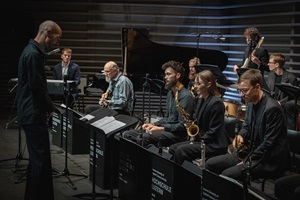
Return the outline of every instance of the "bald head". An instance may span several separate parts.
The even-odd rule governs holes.
[[[104,66],[104,70],[105,76],[111,80],[112,79],[116,77],[117,77],[117,76],[119,72],[119,67],[114,61],[111,61],[107,62]]]

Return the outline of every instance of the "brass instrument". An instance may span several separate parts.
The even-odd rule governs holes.
[[[184,109],[180,104],[178,100],[178,92],[179,94],[178,88],[175,94],[175,101],[177,108],[178,111],[180,115],[181,115],[185,122],[185,124],[187,131],[188,135],[194,138],[199,137],[200,137],[199,132],[199,128],[195,123],[194,121],[190,120],[190,116]]]
[[[233,144],[229,145],[229,151],[231,154],[234,150],[237,154],[238,158],[240,161],[244,160],[244,158],[248,155],[249,151],[250,141],[246,140],[244,142],[240,143],[237,142],[237,138],[239,130],[238,127],[239,126],[238,123],[236,123],[234,131],[235,133],[235,147],[234,149],[232,145]]]
[[[249,152],[249,142],[245,142],[238,144],[236,148],[238,159],[241,161],[245,159]]]
[[[107,91],[107,97],[103,99],[102,97],[99,102],[99,103],[102,108],[108,108],[108,104],[103,100],[110,100],[112,95],[112,93],[109,89],[109,91]]]

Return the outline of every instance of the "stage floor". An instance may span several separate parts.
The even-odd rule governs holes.
[[[5,128],[10,117],[10,111],[0,113],[0,145],[1,149],[0,154],[0,200],[23,200],[24,195],[26,180],[25,178],[19,179],[22,175],[27,166],[28,162],[26,159],[28,156],[25,137],[23,130],[21,130],[21,147],[19,152],[19,131],[17,127],[13,127]],[[92,184],[89,178],[85,178],[82,176],[75,176],[71,174],[80,175],[89,175],[89,154],[84,154],[74,155],[68,154],[67,159],[67,167],[71,175],[69,177],[77,188],[75,191],[66,176],[53,177],[55,200],[74,200],[79,198],[75,197],[76,194],[88,193],[92,193]],[[65,168],[65,153],[62,149],[55,145],[51,144],[52,167],[60,172],[62,172]],[[274,184],[267,181],[265,188],[266,193],[272,196],[273,192]],[[14,172],[13,170],[16,166],[17,156],[20,151],[24,159],[21,159],[17,167],[23,171]],[[103,190],[96,186],[96,192],[109,194],[111,190]],[[261,183],[252,183],[253,187],[261,188]],[[118,190],[114,189],[113,193],[116,198],[118,195]],[[50,142],[52,138],[52,134],[50,134]],[[7,161],[6,159],[12,159]]]

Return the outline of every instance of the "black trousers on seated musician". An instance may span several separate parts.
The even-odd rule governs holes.
[[[134,129],[133,130],[129,130],[124,132],[122,135],[123,137],[133,141],[146,147],[151,144],[152,144],[158,147],[159,145],[167,147],[175,143],[185,141],[187,136],[185,132],[181,133],[173,133],[166,131],[155,131],[151,132],[151,134],[144,131],[145,130]]]
[[[196,159],[202,159],[201,156],[202,149],[200,141],[192,141],[194,142],[189,141],[185,141],[183,142],[175,143],[169,147],[169,153],[173,155],[173,157],[174,161],[180,165],[186,160],[190,162],[191,162]],[[219,155],[224,154],[227,152],[227,147],[225,148],[216,149],[208,145],[205,145],[205,158],[207,159],[211,157]]]

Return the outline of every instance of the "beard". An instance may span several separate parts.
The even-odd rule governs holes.
[[[165,84],[165,89],[170,90],[172,90],[170,89],[176,85],[176,80],[174,79],[172,80],[170,80],[170,82]]]
[[[108,84],[111,80],[109,77],[105,76],[105,80]]]

